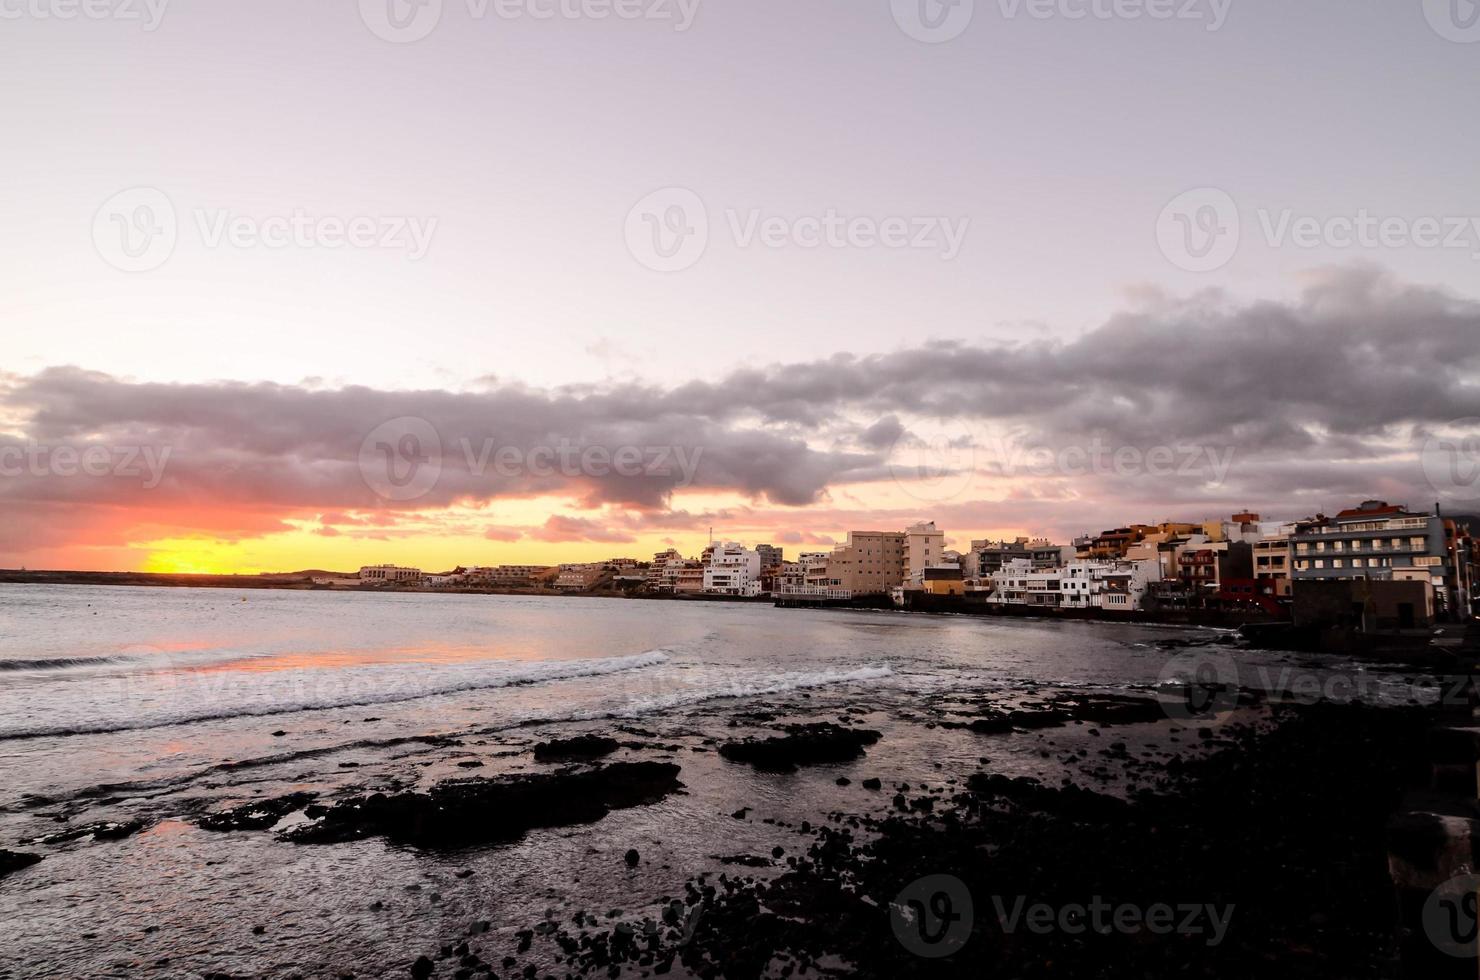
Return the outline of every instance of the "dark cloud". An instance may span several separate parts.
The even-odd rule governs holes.
[[[875,449],[888,449],[896,443],[906,434],[906,429],[895,415],[887,415],[862,431],[859,436],[859,442],[864,446]]]
[[[1013,429],[1035,444],[1060,447],[1095,435],[1113,446],[1197,444],[1235,452],[1223,481],[1112,474],[1077,481],[1048,479],[1013,505],[1025,513],[1114,511],[1126,519],[1154,512],[1284,504],[1301,511],[1382,492],[1421,500],[1427,494],[1413,454],[1415,434],[1480,411],[1480,305],[1436,290],[1403,284],[1368,268],[1322,272],[1294,302],[1235,304],[1213,293],[1121,313],[1078,339],[983,345],[939,341],[889,353],[759,367],[672,387],[631,382],[538,389],[490,377],[470,391],[400,391],[232,382],[177,384],[137,382],[67,366],[28,376],[0,375],[0,419],[10,419],[0,448],[42,445],[170,448],[162,481],[25,472],[0,477],[1,549],[58,537],[57,507],[87,530],[190,529],[228,537],[270,533],[295,514],[333,528],[400,512],[552,494],[603,516],[599,525],[566,517],[532,530],[490,528],[482,533],[547,539],[628,542],[639,532],[724,526],[732,514],[671,512],[672,493],[685,487],[741,495],[757,506],[827,509],[832,486],[911,478],[909,468],[890,470],[890,448],[914,442],[908,420],[963,420]],[[403,501],[378,495],[360,465],[366,438],[382,423],[405,416],[425,420],[441,446],[422,447],[440,474],[424,494]],[[567,448],[573,466],[499,468],[493,452],[506,447],[525,454],[537,447]],[[624,446],[640,454],[641,468],[618,474],[609,465]],[[926,496],[922,510],[963,505]]]

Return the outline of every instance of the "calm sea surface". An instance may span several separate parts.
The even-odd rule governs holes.
[[[774,828],[727,819],[737,802],[793,819],[863,802],[839,799],[836,776],[968,772],[979,766],[984,746],[909,721],[926,700],[1054,686],[1080,690],[1146,688],[1168,665],[1165,639],[1194,634],[1152,627],[918,616],[881,612],[789,611],[762,605],[472,596],[0,585],[0,846],[45,854],[43,863],[0,882],[0,976],[198,976],[209,969],[250,976],[404,975],[405,964],[483,918],[494,921],[492,940],[552,908],[641,908],[676,890],[717,855],[771,846]],[[512,845],[451,854],[399,849],[377,840],[314,848],[279,842],[269,833],[208,834],[192,822],[202,812],[301,789],[322,795],[413,787],[469,772],[455,763],[482,763],[477,775],[540,770],[526,751],[534,739],[585,732],[638,732],[672,743],[688,792],[649,807],[616,812],[594,826],[539,831]],[[733,737],[735,711],[776,706],[796,717],[826,718],[850,707],[886,735],[863,762],[779,777],[724,763],[711,752],[716,739]],[[1047,774],[1041,734],[992,742],[993,763],[1002,771]],[[148,829],[121,840],[46,841],[46,836],[96,822],[143,819]],[[619,857],[631,845],[651,858],[628,870]],[[425,742],[431,734],[458,739],[454,751]]]

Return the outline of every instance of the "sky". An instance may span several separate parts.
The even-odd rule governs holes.
[[[823,551],[849,531],[936,519],[954,543],[1013,534],[1068,536],[1132,521],[1212,519],[1245,508],[1289,519],[1371,498],[1476,510],[1480,301],[1480,130],[1471,123],[1480,67],[1480,11],[1450,0],[814,0],[463,0],[212,3],[188,0],[0,0],[0,122],[0,351],[0,566],[243,572],[395,562],[428,568],[697,551],[709,536]]]

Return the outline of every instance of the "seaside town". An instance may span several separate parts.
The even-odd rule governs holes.
[[[368,566],[352,577],[315,576],[317,586],[652,595],[656,596],[768,599],[781,606],[883,606],[936,611],[972,609],[1053,613],[1188,615],[1233,614],[1244,618],[1369,631],[1412,629],[1468,619],[1474,613],[1472,584],[1480,558],[1467,519],[1371,499],[1336,513],[1281,523],[1245,511],[1221,520],[1128,525],[1078,537],[1067,545],[1040,538],[973,540],[965,551],[947,548],[946,531],[931,520],[895,530],[857,530],[829,552],[804,552],[789,560],[779,546],[723,541],[709,544],[696,559],[671,548],[646,561],[629,558],[552,566],[514,565],[458,568],[438,575],[395,565]]]

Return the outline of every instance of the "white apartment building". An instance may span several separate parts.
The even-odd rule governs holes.
[[[1035,568],[1032,559],[1015,558],[1007,561],[992,577],[993,589],[987,601],[992,604],[1052,608],[1097,609],[1128,611],[1139,609],[1149,583],[1160,579],[1159,565],[1154,561],[1074,561],[1055,569]]]
[[[707,593],[741,596],[755,596],[760,594],[761,553],[734,542],[726,542],[713,547],[704,568],[703,590]]]

